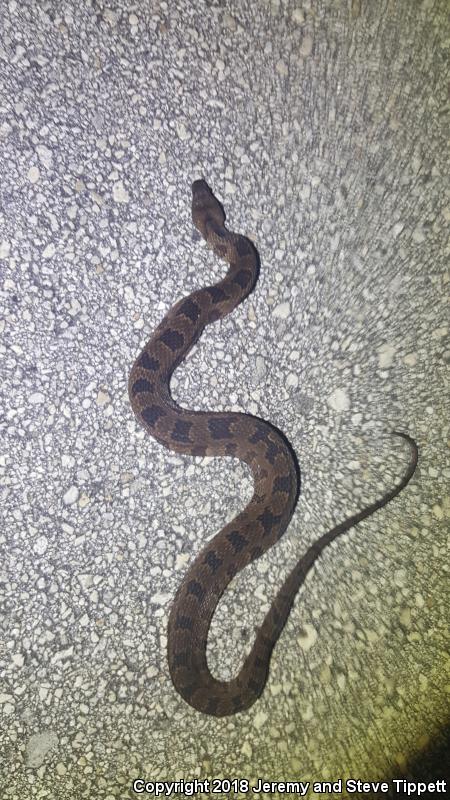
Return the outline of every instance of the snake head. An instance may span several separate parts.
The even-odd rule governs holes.
[[[192,187],[192,216],[193,222],[204,238],[208,239],[207,222],[211,223],[215,226],[222,227],[225,220],[225,213],[222,206],[215,197],[205,180],[201,179],[193,182]]]

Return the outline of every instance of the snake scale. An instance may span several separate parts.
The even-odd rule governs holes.
[[[169,386],[171,375],[197,341],[205,326],[226,316],[251,292],[257,279],[259,262],[256,250],[248,239],[226,229],[224,210],[204,180],[193,182],[192,216],[194,224],[215,254],[228,262],[228,270],[224,278],[216,284],[197,290],[174,305],[154,332],[132,367],[129,379],[129,394],[132,408],[139,422],[150,435],[171,451],[194,456],[235,457],[249,465],[254,478],[254,494],[248,505],[207,544],[196,557],[180,585],[170,611],[168,631],[168,663],[173,684],[184,700],[198,711],[220,717],[248,709],[262,693],[267,679],[271,654],[288,617],[295,596],[313,562],[328,543],[388,503],[406,486],[413,474],[418,460],[418,447],[408,434],[392,432],[409,443],[411,454],[410,464],[402,480],[381,498],[323,535],[309,548],[285,580],[258,631],[252,648],[237,676],[228,682],[215,679],[208,668],[206,653],[207,637],[212,617],[222,594],[235,575],[279,540],[291,519],[299,491],[299,474],[295,456],[284,435],[266,421],[243,413],[195,412],[180,407],[172,399]]]

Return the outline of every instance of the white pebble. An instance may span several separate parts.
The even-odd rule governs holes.
[[[110,398],[109,394],[101,390],[99,390],[99,391],[96,398],[96,404],[99,406],[103,406],[110,402]]]
[[[34,166],[30,168],[28,172],[27,177],[30,182],[30,183],[35,184],[39,181],[40,175],[40,173],[39,168]]]
[[[42,403],[45,402],[45,395],[41,392],[33,392],[29,397],[29,402],[34,405],[37,405]]]
[[[66,492],[63,497],[63,501],[65,505],[70,505],[74,504],[77,500],[79,495],[79,489],[75,486],[71,486]]]
[[[47,167],[50,167],[52,163],[52,154],[51,150],[44,145],[37,145],[36,150],[37,154],[42,164]]]
[[[48,542],[47,538],[43,535],[39,536],[35,543],[33,548],[34,552],[40,555],[44,554],[46,551],[48,546]]]
[[[299,49],[301,55],[307,57],[311,55],[313,47],[313,41],[312,36],[306,35],[303,39]]]
[[[277,63],[276,65],[276,69],[278,73],[282,76],[287,76],[288,74],[288,68],[286,64],[283,60],[280,59]]]
[[[288,302],[284,302],[277,305],[273,310],[273,316],[283,319],[285,319],[289,316],[290,312],[290,305]]]
[[[295,8],[292,13],[292,19],[295,23],[300,24],[304,23],[305,19],[305,14],[302,8]]]
[[[6,241],[2,241],[0,244],[0,257],[1,259],[5,259],[9,256],[10,250],[10,243]]]
[[[263,727],[266,722],[268,718],[267,714],[261,711],[255,715],[253,722],[254,727],[258,730],[259,730]]]
[[[183,123],[178,123],[176,127],[176,131],[179,139],[182,141],[186,141],[189,137],[189,133]]]
[[[263,357],[259,355],[257,355],[256,360],[256,372],[258,377],[263,378],[264,378],[267,372],[267,367],[265,361]]]
[[[403,360],[404,362],[407,366],[415,366],[417,363],[417,354],[415,353],[410,353],[406,355],[405,356]]]
[[[378,359],[380,368],[386,368],[392,366],[393,360],[396,350],[394,346],[390,344],[383,344],[378,350]]]
[[[306,653],[313,647],[317,640],[317,631],[313,626],[309,624],[305,624],[303,627],[304,632],[298,639],[300,646]]]
[[[113,187],[113,197],[116,202],[123,203],[129,203],[129,195],[127,191],[124,186],[122,181],[117,181]]]
[[[28,741],[25,757],[27,766],[31,768],[36,768],[42,765],[48,752],[56,747],[58,743],[58,736],[52,731],[33,734]]]
[[[338,411],[345,411],[349,410],[350,406],[350,400],[347,391],[343,389],[338,388],[332,392],[329,396],[327,400],[328,404],[333,410]]]
[[[49,243],[45,248],[42,253],[42,257],[45,258],[51,258],[55,253],[55,246],[53,243]]]

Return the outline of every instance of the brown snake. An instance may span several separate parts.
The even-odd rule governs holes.
[[[198,339],[205,326],[227,315],[251,292],[257,279],[259,257],[248,238],[226,230],[224,210],[203,179],[193,183],[192,215],[194,224],[215,253],[230,264],[225,277],[214,285],[197,290],[174,305],[159,325],[133,365],[129,379],[130,402],[138,421],[149,433],[169,450],[194,456],[228,456],[237,458],[251,466],[254,480],[254,494],[246,508],[218,533],[198,554],[181,583],[170,612],[168,631],[168,663],[173,684],[185,701],[200,712],[217,716],[225,716],[249,708],[262,693],[267,679],[271,653],[286,622],[295,596],[313,562],[329,542],[388,503],[406,486],[414,473],[418,458],[418,449],[414,440],[405,433],[392,432],[409,443],[411,454],[410,465],[402,480],[381,498],[320,537],[305,553],[284,582],[258,631],[252,648],[237,676],[228,682],[215,679],[208,668],[206,653],[207,638],[212,616],[225,589],[235,575],[279,540],[291,519],[299,491],[299,477],[296,459],[288,442],[278,430],[264,420],[241,413],[195,412],[180,407],[171,398],[169,385],[171,375]]]

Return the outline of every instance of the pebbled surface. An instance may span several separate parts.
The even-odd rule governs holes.
[[[448,706],[442,693],[448,681],[448,539],[450,461],[447,400],[450,356],[448,314],[448,43],[450,39],[448,0],[357,2],[330,0],[192,1],[123,3],[8,0],[0,4],[0,426],[0,781],[2,800],[133,797],[132,778],[209,777],[333,780],[345,775],[379,781],[397,771],[434,780],[442,772]],[[204,246],[190,219],[190,180],[204,175],[223,201],[230,228],[250,236],[261,257],[261,271],[255,292],[232,313],[209,327],[170,381],[174,401],[197,411],[245,412],[264,417],[286,433],[302,464],[301,494],[296,512],[279,543],[238,574],[220,601],[208,635],[208,661],[213,675],[227,682],[238,673],[272,602],[289,571],[322,533],[394,485],[406,464],[407,443],[381,434],[396,429],[413,432],[420,446],[420,463],[411,484],[393,503],[323,550],[300,591],[272,657],[266,689],[249,711],[222,718],[198,714],[174,691],[167,665],[167,624],[176,591],[198,552],[252,498],[252,470],[235,458],[200,458],[169,452],[136,423],[127,394],[128,368],[177,298],[222,279],[227,267]]]

